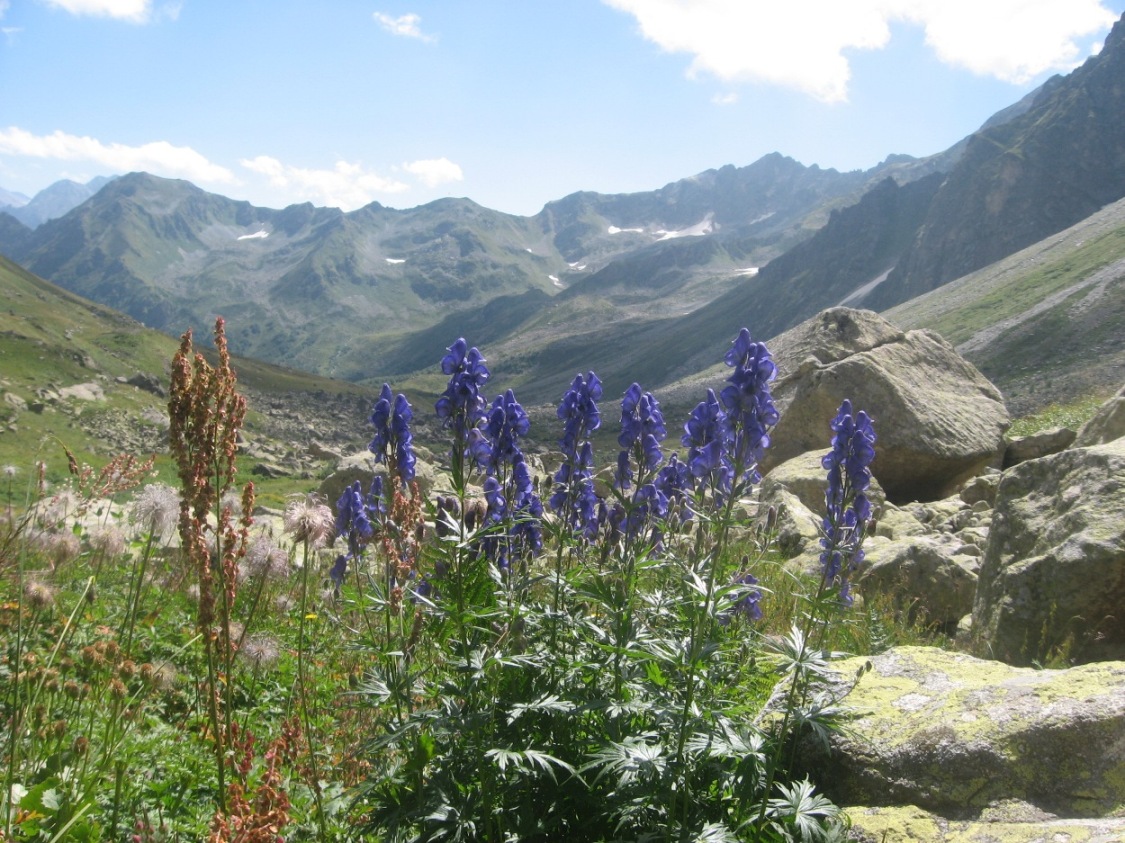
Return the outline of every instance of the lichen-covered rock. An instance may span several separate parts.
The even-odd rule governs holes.
[[[951,819],[980,820],[994,804],[1013,801],[1059,817],[1121,817],[1125,811],[1125,663],[1097,663],[1061,670],[1019,668],[929,647],[899,647],[871,659],[853,658],[837,663],[842,688],[868,661],[871,667],[843,703],[855,713],[845,729],[832,735],[829,754],[811,742],[803,746],[801,760],[830,798],[840,805],[890,806],[913,805]]]
[[[988,542],[982,562],[973,612],[973,627],[989,655],[1020,665],[1058,655],[1080,661],[1123,658],[1125,649],[1125,437],[1104,445],[1073,449],[1021,464],[1005,472],[998,491]]]
[[[1080,429],[1074,442],[1075,448],[1107,443],[1125,436],[1125,386],[1115,396],[1106,401]]]
[[[1076,438],[1076,432],[1066,427],[1061,427],[1021,437],[1014,437],[1008,441],[1004,456],[1003,467],[1008,468],[1031,459],[1035,459],[1059,452],[1072,445]]]
[[[847,807],[846,811],[852,823],[847,839],[861,843],[1114,843],[1125,839],[1125,818],[1065,819],[1039,812],[1010,816],[1004,811],[972,821],[950,820],[911,805],[890,807]]]
[[[872,593],[890,595],[897,610],[903,612],[911,622],[924,622],[952,628],[972,610],[977,578],[975,571],[980,561],[960,552],[960,543],[915,536],[893,541],[868,541],[865,546],[866,559],[859,579],[861,593],[866,596]]]
[[[773,391],[781,415],[763,464],[767,469],[800,454],[824,447],[829,424],[844,397],[873,416],[878,437],[872,471],[892,502],[939,499],[955,492],[967,479],[1001,463],[1009,418],[1000,392],[938,335],[927,331],[899,332],[875,313],[833,307],[770,342],[780,375]]]
[[[798,456],[772,468],[763,478],[759,492],[759,512],[764,513],[773,508],[777,514],[776,535],[779,549],[789,558],[818,547],[825,507],[826,473],[820,461],[829,450],[825,448]],[[867,493],[876,513],[882,509],[885,497],[877,481],[873,479]]]

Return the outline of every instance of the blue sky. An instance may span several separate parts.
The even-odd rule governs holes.
[[[847,170],[871,167],[892,152],[923,156],[946,148],[1056,72],[1067,72],[1100,47],[1124,0],[533,0],[0,0],[0,187],[30,195],[62,177],[77,180],[136,170],[190,180],[204,189],[272,208],[305,201],[352,210],[374,200],[401,209],[446,196],[466,196],[494,210],[533,215],[547,202],[582,189],[608,193],[648,190],[726,163],[742,167],[775,150],[810,165]]]

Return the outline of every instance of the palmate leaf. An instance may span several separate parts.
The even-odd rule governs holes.
[[[656,734],[647,734],[627,737],[623,742],[612,742],[604,746],[592,755],[591,761],[582,767],[582,771],[599,768],[596,781],[608,774],[615,774],[618,779],[617,787],[624,788],[638,779],[650,779],[662,774],[669,761],[664,745],[658,741]]]
[[[513,704],[508,715],[507,721],[509,726],[525,713],[530,712],[551,712],[565,714],[574,711],[576,707],[574,703],[563,699],[553,694],[544,696],[530,703],[519,703]]]
[[[789,840],[799,840],[803,843],[818,843],[827,839],[831,831],[837,824],[841,813],[839,808],[825,797],[815,791],[814,785],[807,779],[787,785],[780,783],[777,786],[781,796],[769,799],[767,815],[771,820],[771,826]]]
[[[509,767],[522,772],[532,772],[539,771],[547,774],[552,780],[557,782],[556,768],[564,770],[577,778],[582,779],[577,770],[569,763],[547,753],[533,749],[517,751],[501,748],[494,748],[485,752],[485,757],[490,759],[497,765],[501,772],[506,772]]]

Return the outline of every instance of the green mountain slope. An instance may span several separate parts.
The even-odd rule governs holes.
[[[936,330],[951,342],[1004,392],[1011,409],[1019,414],[1093,393],[1117,390],[1125,379],[1125,200],[1120,200],[1068,229],[989,266],[884,312],[885,317],[904,328],[924,327]]]
[[[973,136],[933,203],[919,237],[890,276],[868,299],[869,306],[880,308],[902,302],[995,261],[1075,223],[1125,195],[1125,63],[1125,17],[1114,26],[1101,52],[1064,78],[1057,78],[1043,88],[1028,110],[1001,125],[989,127]]]

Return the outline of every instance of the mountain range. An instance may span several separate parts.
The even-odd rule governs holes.
[[[1100,53],[1066,76],[1055,77],[948,150],[923,159],[892,155],[871,170],[845,173],[806,166],[775,152],[746,167],[723,166],[645,193],[608,195],[583,191],[549,203],[533,217],[507,215],[462,199],[444,199],[404,211],[373,204],[349,213],[305,204],[273,211],[205,192],[188,183],[135,172],[89,188],[93,193],[59,216],[30,226],[20,218],[40,197],[0,215],[0,252],[40,277],[173,335],[224,315],[234,352],[359,383],[391,379],[434,391],[436,360],[458,335],[483,348],[499,378],[531,402],[555,400],[577,370],[596,369],[612,395],[636,380],[653,389],[691,375],[712,364],[742,325],[766,340],[826,307],[842,303],[882,310],[912,302],[1077,224],[1125,196],[1125,21],[1118,21]],[[1108,239],[1098,251],[1099,270],[1115,261]],[[1078,334],[1071,344],[1094,341]]]

